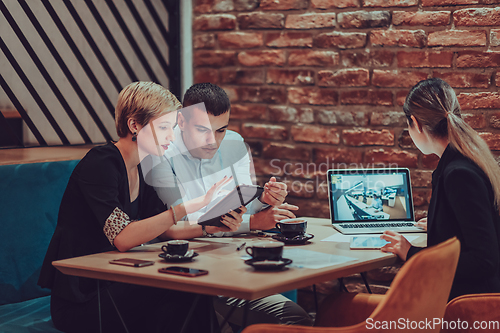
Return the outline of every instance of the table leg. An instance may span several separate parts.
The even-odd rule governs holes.
[[[196,307],[200,297],[199,293],[195,298],[183,325],[182,329],[181,329],[180,333],[183,333],[187,327],[188,324]]]
[[[123,325],[126,332],[129,333],[128,329],[121,315],[119,310],[116,305],[112,296],[107,287],[106,290],[109,296],[116,311]]]
[[[101,313],[101,309],[100,292],[100,282],[101,281],[97,280],[97,290],[98,302],[98,306],[99,324],[99,332],[102,333],[102,328]]]
[[[315,308],[317,314],[318,312],[318,304],[317,295],[316,286],[314,283],[313,285],[314,298],[315,304]]]
[[[249,301],[245,301],[244,308],[243,320],[242,325],[242,329],[244,329],[247,325],[247,320],[249,309]]]
[[[361,272],[360,274],[364,282],[367,289],[368,293],[372,294],[372,292],[366,277],[366,272]]]
[[[232,306],[229,312],[225,318],[224,319],[221,325],[220,326],[221,330],[223,328],[225,324],[229,322],[229,320],[231,317],[233,313],[237,307],[236,305],[234,306]]]

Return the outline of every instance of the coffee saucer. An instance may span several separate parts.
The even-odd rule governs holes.
[[[200,255],[192,250],[190,250],[184,255],[172,255],[164,252],[159,254],[158,256],[166,261],[171,262],[185,262],[190,261],[195,257]]]
[[[277,260],[259,260],[249,259],[244,261],[244,263],[253,267],[257,270],[274,271],[283,269],[286,266],[292,263],[292,259],[281,258],[283,259]]]
[[[273,235],[272,238],[276,240],[277,240],[289,245],[294,244],[305,244],[306,242],[314,237],[314,235],[306,233],[301,235],[296,236],[292,238],[288,238],[283,235],[284,234],[278,233],[280,234]]]

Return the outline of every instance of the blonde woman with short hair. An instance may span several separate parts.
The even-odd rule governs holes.
[[[210,329],[211,298],[168,290],[110,282],[102,282],[100,302],[97,295],[97,280],[65,275],[55,269],[51,263],[56,260],[114,250],[125,251],[158,238],[165,239],[165,233],[182,217],[207,205],[218,188],[227,181],[223,179],[213,186],[206,195],[178,205],[167,210],[153,188],[144,182],[140,162],[149,155],[162,156],[174,137],[173,128],[176,124],[177,111],[182,106],[175,96],[163,87],[152,82],[133,82],[120,92],[115,112],[116,128],[120,140],[91,149],[74,169],[61,202],[57,225],[45,258],[39,280],[39,286],[51,289],[51,313],[53,322],[57,329],[66,332],[97,332],[99,328],[99,312],[102,311],[102,325],[105,332],[121,332],[124,328],[109,295],[112,296],[129,332],[176,332],[180,330],[195,298],[200,297],[196,307],[197,320],[189,322],[187,332],[202,332]],[[231,212],[232,217],[221,220],[228,228],[215,228],[212,232],[238,230],[242,220],[241,215],[247,210],[243,206],[241,213]]]

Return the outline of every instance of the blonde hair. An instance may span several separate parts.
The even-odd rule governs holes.
[[[404,104],[403,109],[411,127],[412,121],[411,116],[413,115],[426,130],[433,136],[439,138],[447,138],[451,146],[478,165],[487,176],[493,188],[495,199],[495,206],[498,210],[500,206],[500,168],[493,156],[487,144],[470,125],[463,120],[460,113],[460,106],[458,100],[454,91],[449,84],[438,78],[433,78],[420,82],[411,89]]]
[[[115,110],[115,118],[116,130],[119,137],[126,137],[130,132],[128,125],[128,120],[132,118],[140,125],[143,127],[149,123],[152,119],[173,111],[179,110],[182,106],[178,99],[168,90],[162,86],[153,82],[140,82],[134,82],[128,85],[120,92]]]

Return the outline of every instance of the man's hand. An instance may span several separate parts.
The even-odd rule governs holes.
[[[271,177],[269,181],[265,184],[264,188],[264,192],[261,196],[260,201],[268,204],[272,206],[278,206],[283,204],[285,199],[287,195],[287,185],[281,182],[277,182],[275,177]]]
[[[423,218],[421,219],[414,224],[414,226],[415,226],[424,230],[425,231],[427,231],[427,218]]]
[[[383,234],[379,237],[391,243],[385,245],[380,249],[384,252],[390,252],[397,255],[399,257],[404,261],[406,261],[407,255],[409,250],[411,246],[410,242],[403,236],[396,232],[388,230],[383,233]]]
[[[250,230],[268,230],[274,228],[276,223],[284,219],[292,218],[296,217],[292,210],[298,210],[300,207],[285,203],[278,206],[272,206],[255,214],[251,216],[250,221]]]

